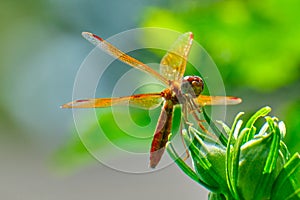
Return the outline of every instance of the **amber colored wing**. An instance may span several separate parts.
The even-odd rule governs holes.
[[[125,63],[133,67],[148,73],[166,85],[168,85],[168,80],[157,72],[147,65],[126,54],[115,47],[98,36],[94,34],[87,32],[83,32],[82,35],[83,37],[96,46],[100,48],[106,52],[107,53]]]
[[[96,98],[90,99],[76,100],[72,102],[70,102],[61,106],[61,108],[101,108],[113,106],[118,105],[128,105],[145,109],[153,109],[160,105],[162,101],[161,93],[150,93],[148,94],[139,94],[131,96],[122,97],[114,98]]]
[[[166,79],[171,80],[181,80],[184,74],[186,66],[187,60],[188,55],[192,44],[193,39],[193,35],[191,32],[187,32],[179,37],[175,42],[173,45],[162,59],[160,65],[160,72]]]
[[[233,105],[241,103],[243,101],[240,98],[228,96],[213,96],[199,95],[198,97],[194,99],[196,103],[197,103],[201,106],[210,105]]]

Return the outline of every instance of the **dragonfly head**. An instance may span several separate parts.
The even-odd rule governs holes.
[[[202,78],[201,78],[198,76],[185,76],[182,81],[181,88],[183,94],[190,94],[195,97],[198,97],[200,95],[204,88],[204,84]]]

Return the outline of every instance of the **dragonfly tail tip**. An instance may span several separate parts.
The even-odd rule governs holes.
[[[91,35],[91,33],[87,32],[83,32],[81,33],[83,37],[88,36],[86,35]]]

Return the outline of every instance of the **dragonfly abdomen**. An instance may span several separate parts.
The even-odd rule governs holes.
[[[154,135],[152,142],[150,153],[150,167],[154,169],[159,162],[164,152],[166,143],[167,143],[169,135],[171,131],[172,126],[173,110],[174,105],[172,101],[173,100],[166,100],[162,108],[158,122]]]

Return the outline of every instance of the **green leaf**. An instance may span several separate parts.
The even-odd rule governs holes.
[[[239,113],[238,113],[234,120],[233,125],[230,131],[229,137],[226,149],[226,157],[225,161],[226,171],[226,177],[227,183],[229,190],[231,193],[235,198],[239,196],[238,195],[236,189],[234,185],[234,180],[232,180],[232,166],[233,158],[231,155],[231,154],[233,151],[233,147],[236,141],[234,137],[234,132],[238,122],[238,119],[245,113],[241,112]]]
[[[249,130],[248,128],[244,128],[240,133],[237,139],[237,141],[234,145],[233,150],[233,155],[231,158],[231,167],[230,180],[234,194],[233,195],[236,199],[240,199],[238,189],[238,184],[239,166],[240,159],[241,147],[243,143],[244,138],[246,134]],[[240,129],[238,125],[236,129]]]
[[[269,191],[272,186],[273,182],[272,177],[272,172],[273,174],[276,172],[273,172],[276,166],[278,159],[279,152],[280,136],[280,132],[278,127],[273,118],[269,117],[265,117],[269,125],[271,131],[269,135],[273,138],[272,139],[270,147],[266,147],[270,149],[266,160],[262,174],[260,178],[259,184],[257,184],[256,191],[255,193],[257,198],[265,198],[269,196],[266,191]]]
[[[229,135],[231,130],[224,122],[217,120],[216,122],[220,124],[221,124],[222,128],[223,128],[227,135]],[[227,142],[225,146],[227,146],[228,140],[227,141]]]
[[[295,153],[291,158],[285,165],[283,169],[282,169],[275,182],[274,183],[272,190],[272,199],[276,200],[287,199],[300,199],[300,157],[299,153]]]
[[[223,195],[219,193],[216,193],[210,192],[208,196],[208,199],[211,200],[226,200],[226,197]]]
[[[191,141],[187,133],[183,131],[183,137],[186,145],[189,149],[190,155],[193,161],[194,165],[194,167],[199,175],[203,181],[210,185],[217,187],[218,189],[213,191],[220,191],[220,187],[219,186],[218,181],[220,178],[216,172],[212,169],[212,165],[208,159],[207,158],[205,152],[199,151],[201,150],[197,147],[199,146],[199,142],[201,142],[201,147],[205,149],[206,145],[202,143],[201,138],[197,138],[197,136],[194,137],[198,139],[193,139],[193,141]]]
[[[276,163],[278,156],[279,152],[280,138],[280,131],[277,124],[276,124],[272,118],[268,117],[266,117],[266,119],[269,124],[270,130],[271,128],[271,133],[269,134],[273,134],[272,143],[270,149],[270,150],[265,166],[263,174],[264,173],[271,173],[274,169],[276,167]]]
[[[228,141],[226,136],[222,133],[214,123],[207,114],[203,106],[202,111],[203,111],[203,115],[206,121],[209,125],[212,130],[216,136],[218,136],[219,139],[221,143],[225,146],[226,146]]]
[[[210,190],[212,191],[217,190],[217,187],[212,185],[210,185],[203,181],[188,165],[179,157],[174,148],[171,142],[167,142],[166,148],[168,153],[170,156],[175,162],[182,171],[193,180]]]
[[[259,110],[253,115],[252,116],[247,122],[245,126],[245,128],[248,128],[249,130],[249,131],[246,135],[245,140],[244,138],[244,143],[248,141],[254,137],[255,131],[253,131],[254,127],[254,123],[261,117],[263,117],[267,115],[271,110],[271,108],[267,106],[265,107],[264,107]]]

